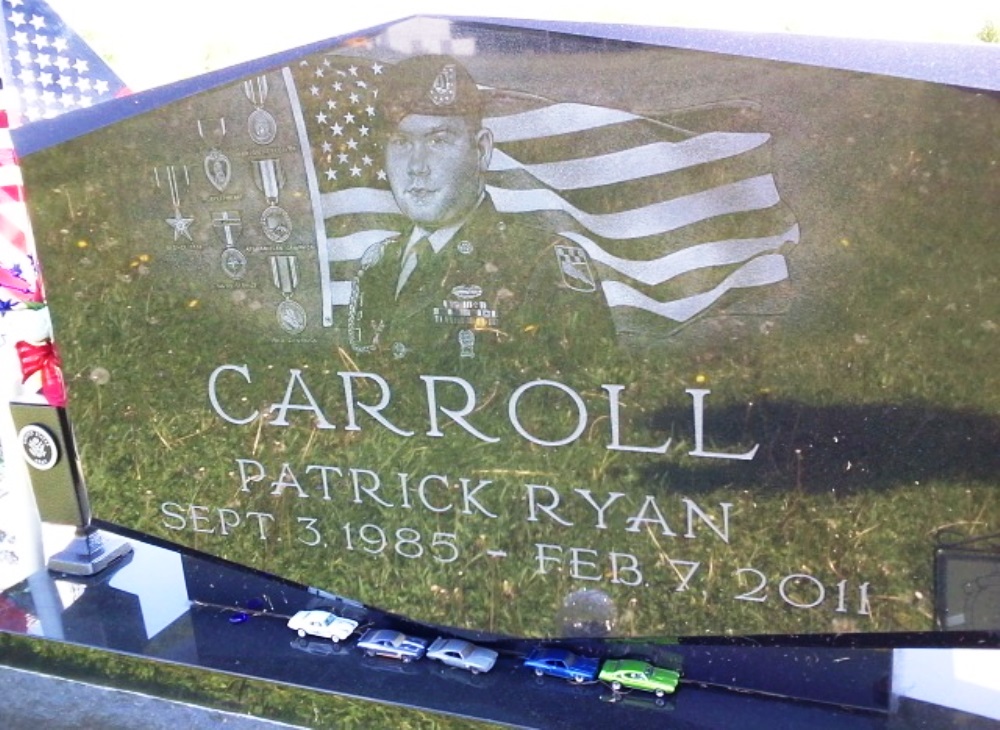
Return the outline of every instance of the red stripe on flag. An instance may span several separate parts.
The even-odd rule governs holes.
[[[0,203],[17,202],[23,202],[23,192],[21,187],[16,185],[9,185],[5,186],[0,186]]]
[[[6,216],[0,215],[0,239],[7,241],[12,246],[22,253],[27,254],[27,243],[25,234],[23,230],[11,222]]]

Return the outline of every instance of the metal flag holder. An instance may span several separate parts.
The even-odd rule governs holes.
[[[11,410],[16,426],[19,444],[28,467],[40,519],[44,522],[75,527],[75,534],[68,545],[48,558],[47,568],[55,572],[78,576],[90,576],[104,571],[133,551],[128,542],[97,529],[92,523],[92,514],[77,454],[71,425],[65,408],[44,405],[12,403]]]

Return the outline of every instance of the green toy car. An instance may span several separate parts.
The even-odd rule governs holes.
[[[680,680],[680,672],[668,669],[656,667],[646,662],[635,660],[612,660],[605,662],[599,674],[598,679],[609,684],[613,691],[617,692],[623,688],[635,689],[652,692],[658,697],[674,693]]]

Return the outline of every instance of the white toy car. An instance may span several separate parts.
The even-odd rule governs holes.
[[[329,612],[320,610],[306,610],[297,612],[287,623],[288,628],[297,631],[299,637],[310,635],[328,639],[336,643],[348,638],[358,627],[358,621],[341,617]]]
[[[488,672],[493,668],[498,656],[497,652],[473,644],[464,640],[437,638],[426,652],[428,658],[437,660],[447,665],[467,670],[475,674]]]

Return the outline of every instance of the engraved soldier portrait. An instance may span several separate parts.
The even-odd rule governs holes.
[[[432,55],[409,58],[393,67],[383,89],[384,162],[391,193],[407,222],[402,232],[366,248],[352,283],[348,319],[349,343],[356,353],[384,352],[396,359],[431,356],[445,360],[495,358],[532,348],[569,351],[577,335],[614,342],[614,329],[595,269],[585,249],[544,225],[541,219],[522,213],[499,213],[486,186],[486,175],[494,150],[493,132],[483,124],[483,96],[469,72],[451,56]]]

